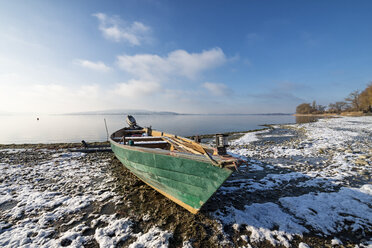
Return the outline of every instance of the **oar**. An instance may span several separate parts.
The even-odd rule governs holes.
[[[185,150],[186,150],[195,154],[204,154],[200,152],[195,150],[192,148],[188,147],[181,143],[171,137],[165,137],[166,139],[172,143],[177,145],[178,146],[179,146]]]
[[[193,148],[189,148],[193,151],[197,152],[197,154],[202,154],[206,156],[214,165],[219,166],[220,166],[220,164],[212,158],[206,150],[200,145],[191,141],[192,142],[184,141],[184,139],[174,137],[174,138],[172,137],[173,141],[174,139],[178,139],[176,140],[185,145],[183,146],[188,145],[197,146],[203,152],[200,152]]]
[[[163,136],[165,137],[161,137],[164,138],[162,139],[168,142],[174,147],[178,150],[182,151],[183,152],[188,151],[183,147],[182,147],[178,144],[167,137]]]

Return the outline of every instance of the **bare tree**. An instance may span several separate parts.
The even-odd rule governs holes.
[[[316,107],[318,112],[324,113],[326,108],[326,106],[321,105],[317,105],[317,107]]]
[[[348,104],[345,102],[340,101],[332,104],[329,104],[329,111],[333,113],[340,113],[348,107]]]
[[[370,82],[366,89],[360,94],[360,108],[365,112],[372,112],[372,82]]]
[[[312,110],[313,112],[317,111],[317,107],[315,99],[312,103]]]
[[[360,98],[360,92],[357,90],[349,94],[349,95],[346,99],[345,97],[345,101],[349,103],[353,109],[353,110],[358,111],[361,109],[360,106],[361,105]]]
[[[310,114],[312,112],[312,108],[310,104],[308,103],[303,103],[299,105],[296,108],[296,113],[301,114]]]

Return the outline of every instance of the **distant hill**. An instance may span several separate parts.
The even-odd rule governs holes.
[[[68,113],[63,114],[66,115],[129,115],[181,115],[229,115],[233,116],[250,115],[293,115],[293,113],[259,113],[251,114],[231,113],[226,113],[216,114],[218,113],[210,114],[206,113],[204,114],[182,113],[173,112],[167,111],[156,111],[129,109],[112,109],[112,110],[90,111]]]
[[[111,110],[91,111],[79,112],[69,113],[65,113],[65,115],[129,115],[127,114],[134,115],[179,115],[179,113],[166,111],[155,111],[141,110],[121,109],[113,109]]]

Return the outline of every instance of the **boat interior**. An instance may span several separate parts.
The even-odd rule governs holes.
[[[185,153],[198,154],[203,154],[207,153],[217,155],[217,150],[211,147],[186,138],[162,132],[154,130],[150,128],[124,128],[119,130],[112,134],[111,139],[119,144],[140,147],[159,149],[172,151],[176,151]]]

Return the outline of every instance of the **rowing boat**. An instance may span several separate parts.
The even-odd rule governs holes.
[[[121,163],[135,175],[144,182],[168,198],[186,209],[192,213],[196,214],[207,201],[218,189],[223,183],[236,169],[240,161],[234,157],[224,154],[220,154],[219,150],[204,144],[183,137],[138,126],[132,116],[128,116],[127,119],[129,126],[121,129],[113,133],[109,138],[112,150]]]

